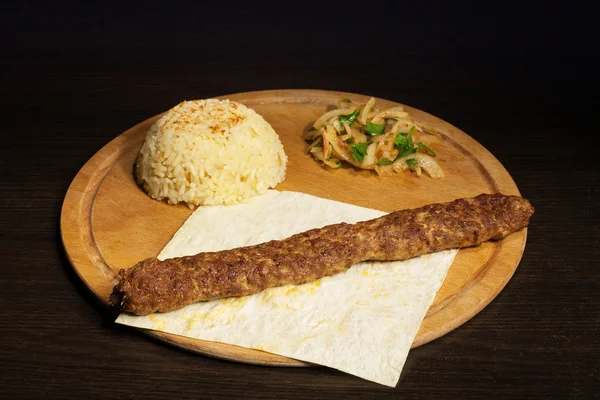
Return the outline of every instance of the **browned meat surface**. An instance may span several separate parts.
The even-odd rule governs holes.
[[[300,284],[345,271],[357,262],[368,260],[401,260],[445,249],[475,246],[491,239],[500,239],[528,225],[534,210],[528,201],[520,197],[497,194],[483,194],[473,198],[455,200],[447,203],[429,205],[415,209],[397,211],[376,219],[354,224],[340,223],[300,233],[283,240],[218,252],[211,252],[160,261],[154,258],[142,261],[130,269],[120,271],[121,281],[115,288],[112,298],[113,303],[120,304],[123,311],[140,315],[176,310],[194,302],[254,294],[268,288],[288,284]]]

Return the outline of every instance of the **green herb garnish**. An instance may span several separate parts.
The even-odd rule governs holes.
[[[414,125],[408,133],[401,133],[403,132],[398,133],[394,141],[394,144],[399,150],[398,156],[395,158],[400,158],[417,152],[417,148],[416,148],[412,137],[412,133],[414,129]]]
[[[350,144],[354,144],[354,138],[349,138],[345,140],[345,143]]]
[[[381,135],[384,131],[386,126],[385,124],[381,125],[369,122],[367,122],[366,125],[365,129],[365,133],[370,136],[374,136]]]
[[[432,156],[435,157],[436,157],[436,153],[430,148],[426,145],[421,142],[417,142],[416,144],[418,147],[423,149]]]
[[[351,125],[355,120],[359,114],[360,112],[359,110],[355,110],[353,113],[346,115],[342,115],[338,116],[338,121],[339,119],[340,124],[343,124],[345,122],[349,125]]]
[[[414,145],[412,141],[412,136],[400,133],[399,133],[394,143],[399,150],[397,158],[399,158],[415,153],[417,150]]]
[[[406,134],[400,133],[398,133],[394,141],[394,145],[398,148],[401,149],[407,145],[408,141]]]
[[[341,168],[342,166],[342,162],[340,161],[338,161],[337,166],[337,168]]]
[[[365,143],[360,143],[349,147],[353,156],[357,161],[361,162],[366,154],[367,154],[367,144]]]
[[[418,166],[418,162],[416,159],[412,158],[406,160],[406,164],[407,164],[410,170],[414,172],[417,166]]]
[[[413,154],[417,151],[416,150],[415,148],[406,147],[400,151],[397,157],[397,158],[401,158],[411,154]]]
[[[390,160],[386,158],[381,158],[377,163],[378,166],[385,166],[393,164],[393,161]]]
[[[344,98],[340,100],[343,102],[348,103],[352,103],[352,102],[351,100],[347,98]]]
[[[309,133],[311,131],[318,131],[316,130],[318,129],[313,126],[308,129]]]

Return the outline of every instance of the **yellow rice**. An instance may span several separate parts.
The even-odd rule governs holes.
[[[262,193],[284,180],[287,157],[277,134],[264,118],[251,109],[239,103],[227,100],[208,99],[182,102],[167,112],[149,130],[136,161],[135,172],[137,181],[152,198],[160,200],[165,199],[172,204],[184,202],[191,208],[200,205],[233,204]]]

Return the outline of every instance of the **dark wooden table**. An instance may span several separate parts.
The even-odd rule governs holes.
[[[2,144],[0,148],[0,266],[0,398],[262,398],[348,398],[590,398],[599,395],[600,319],[598,296],[600,291],[599,147],[592,142],[598,135],[598,84],[598,44],[591,12],[572,6],[562,8],[547,2],[528,6],[417,7],[393,3],[376,7],[346,6],[319,8],[312,4],[239,9],[230,4],[206,6],[177,3],[128,8],[106,4],[97,7],[69,4],[41,6],[28,1],[2,6],[0,40],[2,44]],[[153,341],[131,329],[117,325],[74,274],[62,248],[58,226],[62,198],[78,169],[101,147],[129,127],[184,100],[247,91],[280,88],[318,88],[364,93],[401,102],[427,111],[463,129],[490,150],[510,172],[522,192],[537,207],[521,265],[509,284],[487,308],[460,328],[410,353],[397,388],[391,389],[325,368],[271,368],[233,363],[193,354]]]

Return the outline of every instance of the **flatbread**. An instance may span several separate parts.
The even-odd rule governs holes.
[[[426,312],[440,287],[458,250],[447,250],[399,262],[365,262],[357,264],[344,273],[299,286],[290,285],[268,289],[252,296],[197,303],[173,312],[140,316],[120,314],[117,323],[211,341],[215,341],[260,350],[330,367],[388,386],[396,386],[410,348]],[[379,211],[324,199],[301,193],[273,190],[239,205],[200,207],[191,215],[158,256],[162,259],[208,251],[215,251],[256,244],[275,239],[283,239],[297,233],[339,222],[353,223],[378,217],[386,213]]]

